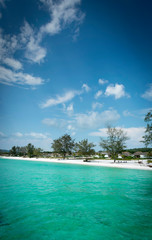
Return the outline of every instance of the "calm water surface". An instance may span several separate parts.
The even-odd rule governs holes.
[[[46,163],[27,161],[8,160],[0,159],[0,240],[41,240],[45,239],[54,240],[65,240],[69,239],[76,240],[117,240],[121,239],[132,240],[152,240],[152,171],[122,169],[63,164]]]

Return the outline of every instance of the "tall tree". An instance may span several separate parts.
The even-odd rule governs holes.
[[[52,146],[52,147],[54,151],[55,152],[60,154],[64,157],[62,158],[65,158],[66,154],[71,154],[71,152],[72,152],[75,145],[74,141],[71,137],[70,135],[66,134],[61,137],[53,141]]]
[[[41,155],[42,149],[40,148],[34,148],[34,152],[33,153],[35,157],[39,157]]]
[[[146,115],[144,120],[147,124],[145,132],[145,135],[143,136],[144,140],[142,141],[145,145],[147,147],[148,145],[152,145],[152,110],[150,110]]]
[[[20,147],[20,151],[19,155],[22,156],[26,156],[27,152],[27,146],[22,146],[24,147]]]
[[[95,153],[95,150],[92,148],[96,146],[92,143],[90,143],[89,144],[88,139],[85,139],[83,140],[78,143],[76,143],[76,152],[80,155],[86,156],[91,155]]]
[[[126,147],[125,144],[126,140],[128,140],[129,139],[126,133],[121,129],[113,127],[108,127],[107,131],[107,135],[108,135],[106,140],[101,138],[101,142],[99,144],[102,148],[108,152],[114,160],[114,162],[115,162],[117,155],[123,151]]]
[[[15,146],[14,145],[10,151],[10,154],[14,156],[18,155],[17,154],[17,150]]]
[[[27,146],[27,151],[28,157],[31,157],[29,158],[33,157],[34,153],[34,144],[33,146],[30,142]]]

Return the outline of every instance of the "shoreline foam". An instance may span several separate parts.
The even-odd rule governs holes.
[[[83,162],[83,160],[67,160],[69,159],[62,160],[58,159],[40,158],[35,158],[13,157],[9,157],[1,156],[0,158],[5,159],[19,160],[30,161],[46,162],[55,163],[73,164],[76,164],[90,166],[108,167],[119,168],[129,169],[144,170],[152,170],[152,168],[149,167],[145,165],[141,165],[136,161],[130,161],[126,163],[117,163],[119,162],[114,163],[113,160],[105,160],[101,159],[97,160],[93,160],[92,162]]]

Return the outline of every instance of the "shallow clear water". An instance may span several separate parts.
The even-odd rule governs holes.
[[[137,240],[152,240],[152,172],[150,171],[98,167],[64,164],[60,164],[26,161],[8,160],[0,159],[0,239],[14,240],[18,239],[39,240],[47,239],[52,240],[65,240],[69,239],[76,240],[117,240],[122,239]]]

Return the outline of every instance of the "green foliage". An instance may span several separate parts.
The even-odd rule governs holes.
[[[37,157],[39,156],[42,150],[43,149],[37,148],[35,148],[34,145],[33,145],[30,143],[26,146],[21,147],[17,146],[13,146],[11,150],[10,149],[10,154],[13,156],[26,156],[26,155],[31,158],[32,157],[36,156]]]
[[[131,149],[126,149],[126,151],[127,151],[133,154],[133,153],[138,152],[148,152],[152,151],[152,148],[135,148]]]
[[[14,145],[10,151],[10,154],[14,156],[17,156],[17,149]]]
[[[126,156],[122,155],[122,159],[126,160],[130,160],[135,159],[131,156]]]
[[[35,157],[39,157],[41,155],[42,149],[40,148],[34,148],[34,152],[33,153]]]
[[[1,156],[5,155],[5,156],[9,155],[9,151],[4,149],[0,149],[0,155],[3,155]]]
[[[147,124],[145,132],[145,136],[144,134],[143,138],[145,140],[141,141],[145,144],[146,148],[148,145],[152,145],[152,110],[151,110],[146,114],[145,119],[144,119]]]
[[[60,154],[65,158],[66,154],[71,154],[73,150],[75,145],[74,141],[71,137],[70,135],[66,134],[61,137],[53,141],[52,146],[53,149],[55,153],[59,153]]]
[[[76,143],[75,148],[76,151],[78,155],[87,156],[95,154],[95,150],[92,148],[96,146],[92,143],[90,143],[89,144],[88,139],[85,139],[83,140],[78,143]]]
[[[147,155],[148,158],[152,158],[152,151],[149,151]]]
[[[27,146],[27,154],[29,158],[33,157],[34,155],[34,144],[33,146],[30,142]]]
[[[126,146],[125,145],[126,140],[128,140],[128,138],[125,132],[121,129],[113,128],[109,126],[107,130],[107,135],[108,135],[106,140],[105,140],[101,138],[101,142],[99,144],[102,148],[108,152],[114,160],[114,162],[118,154],[122,152]]]

